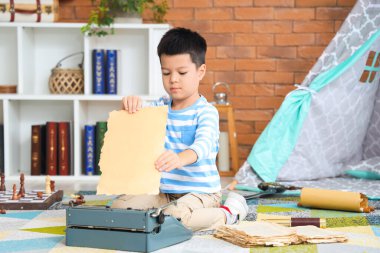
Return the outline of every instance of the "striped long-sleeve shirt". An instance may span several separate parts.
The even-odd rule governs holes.
[[[219,174],[216,165],[216,158],[218,150],[219,141],[219,117],[217,109],[206,101],[202,95],[193,105],[181,110],[171,110],[171,100],[168,104],[169,107],[165,141],[165,149],[179,153],[185,150],[190,149],[196,153],[198,158],[196,162],[173,170],[169,172],[162,172],[160,190],[164,193],[186,193],[190,192],[205,193],[214,193],[221,190]]]

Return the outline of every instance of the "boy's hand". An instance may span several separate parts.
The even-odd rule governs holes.
[[[138,96],[126,96],[128,97],[123,97],[122,102],[124,111],[125,110],[129,112],[127,113],[134,113],[140,110],[142,106],[142,99]]]
[[[178,168],[182,167],[179,155],[174,152],[171,150],[167,150],[163,153],[162,153],[156,161],[155,163],[155,167],[157,170],[162,172],[163,171],[168,172],[176,168]]]

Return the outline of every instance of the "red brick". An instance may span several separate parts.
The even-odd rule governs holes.
[[[209,46],[231,46],[235,43],[234,42],[233,34],[223,34],[205,33],[207,34],[202,34],[205,39],[206,39],[208,47]]]
[[[335,6],[336,4],[336,0],[294,0],[296,1],[295,4],[296,7],[310,7],[327,6]]]
[[[336,20],[335,23],[334,28],[334,32],[338,32],[341,27],[341,26],[343,23],[344,22],[340,20]]]
[[[344,6],[353,7],[357,1],[358,0],[337,0],[337,5],[340,6]]]
[[[284,98],[282,97],[256,97],[256,108],[259,109],[272,109],[276,108],[278,109],[282,103]]]
[[[266,127],[269,123],[269,121],[256,121],[255,124],[255,133],[259,133],[263,132]]]
[[[234,61],[229,60],[225,59],[209,59],[207,62],[207,68],[212,71],[225,70],[223,71],[229,70],[227,71],[232,71],[235,69],[235,65]]]
[[[293,59],[291,60],[281,60],[277,61],[277,71],[290,72],[302,72],[307,71],[311,68],[315,61],[314,60],[300,59]]]
[[[285,96],[290,92],[295,89],[297,88],[293,85],[275,85],[275,90],[274,95],[279,96]]]
[[[302,72],[298,73],[295,73],[295,84],[301,84],[304,80],[308,72]]]
[[[97,3],[92,3],[92,0],[66,0],[64,1],[59,1],[59,8],[63,7],[63,6],[67,7],[65,6],[97,6]]]
[[[324,51],[325,47],[313,46],[301,46],[297,48],[297,54],[299,58],[314,58],[314,59],[319,57],[322,53]]]
[[[293,31],[298,33],[319,32],[333,32],[334,30],[334,22],[332,21],[295,21],[293,27]]]
[[[351,8],[331,7],[320,7],[316,9],[316,19],[327,20],[344,20],[347,16],[348,14],[351,10]]]
[[[213,100],[212,83],[208,84],[204,84],[203,81],[202,82],[199,86],[199,93],[206,97],[207,100],[209,101],[213,101]]]
[[[234,7],[251,6],[253,5],[253,0],[214,0],[214,6],[217,7],[225,7],[223,6]]]
[[[275,37],[275,44],[278,46],[292,46],[309,45],[313,45],[315,42],[315,35],[313,34],[305,33],[303,34],[276,34]]]
[[[253,27],[253,31],[257,33],[291,33],[292,29],[292,23],[289,21],[254,21]]]
[[[255,0],[255,6],[272,7],[294,7],[294,1],[296,0]]]
[[[321,34],[316,34],[315,40],[315,44],[318,45],[320,45],[325,46],[329,44],[335,35],[335,33],[319,33]]]
[[[207,70],[206,73],[201,82],[202,85],[200,86],[205,85],[210,85],[214,83],[214,72],[212,71]],[[204,86],[203,88],[205,88]],[[207,62],[206,63],[207,65]]]
[[[208,21],[202,20],[204,21],[185,20],[174,20],[169,23],[171,23],[173,27],[183,27],[191,29],[191,30],[196,31],[200,33],[207,33],[212,32],[212,21]]]
[[[165,19],[169,21],[176,20],[193,20],[194,18],[194,9],[188,8],[170,8],[165,16]]]
[[[244,33],[251,33],[252,31],[252,22],[250,21],[214,21],[213,26],[213,31],[217,33],[235,33],[239,32]]]
[[[215,72],[214,76],[215,78],[215,80],[222,81],[226,82],[230,84],[243,83],[252,83],[253,81],[253,72],[247,71],[224,71],[222,72]]]
[[[275,60],[271,59],[237,59],[236,62],[236,70],[259,70],[272,71],[276,69],[276,64]]]
[[[273,19],[273,8],[254,8],[245,7],[241,8],[235,8],[235,19],[258,20],[268,20]]]
[[[178,8],[185,7],[189,8],[206,7],[211,7],[212,5],[212,0],[194,0],[190,1],[178,0],[174,0],[173,3],[173,8]]]
[[[237,109],[254,109],[255,107],[255,98],[253,97],[232,97],[228,99],[231,103],[234,108]]]
[[[292,84],[294,80],[294,74],[291,72],[255,72],[255,82],[260,83],[279,84]]]
[[[256,85],[258,84],[252,85],[235,85],[235,93],[234,91],[235,96],[273,96],[274,92],[273,86],[271,85]]]
[[[296,58],[296,51],[297,53],[296,47],[258,47],[257,50],[257,57],[260,58]]]
[[[273,45],[274,41],[273,35],[269,34],[241,34],[237,33],[239,34],[235,34],[235,40],[234,38],[235,45],[242,46],[258,46],[256,45],[268,46]]]
[[[218,58],[255,58],[256,54],[256,48],[254,47],[244,47],[234,46],[236,47],[231,46],[227,47],[223,46],[219,47],[217,47],[216,54]]]
[[[207,59],[211,59],[216,58],[216,47],[212,46],[208,46],[207,48],[206,57],[206,61],[207,63]]]
[[[253,143],[255,143],[259,136],[259,134],[238,134],[237,136],[237,140],[239,144],[244,145],[244,144],[249,145],[253,145]]]
[[[248,122],[236,121],[235,127],[237,132],[243,134],[255,133],[255,128],[253,123],[252,122]]]
[[[195,19],[198,20],[221,20],[232,19],[233,15],[233,11],[232,8],[207,8],[205,9],[195,9]]]
[[[311,20],[315,18],[315,9],[313,8],[278,8],[280,9],[275,9],[274,14],[274,18],[278,20]]]
[[[273,110],[235,110],[235,118],[236,120],[247,121],[267,121],[271,119],[273,115]]]

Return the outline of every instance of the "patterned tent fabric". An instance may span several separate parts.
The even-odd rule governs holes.
[[[380,155],[380,91],[379,87],[380,77],[380,15],[380,0],[358,0],[339,31],[315,64],[297,91],[302,90],[309,93],[310,99],[302,105],[307,108],[305,119],[301,122],[302,126],[296,135],[296,141],[293,147],[284,141],[290,155],[286,155],[282,162],[276,164],[271,161],[277,159],[277,153],[273,152],[272,156],[268,156],[270,142],[260,139],[275,135],[276,126],[267,128],[253,148],[248,160],[241,168],[234,178],[240,183],[249,181],[258,182],[263,180],[274,179],[280,181],[312,180],[343,175],[345,170],[351,165]],[[322,83],[320,91],[310,89],[321,75],[334,77],[325,78],[329,83]],[[272,171],[273,176],[267,176],[262,170]],[[284,103],[288,100],[287,107],[293,97],[289,94]],[[276,123],[281,122],[275,114]],[[247,174],[251,176],[251,180],[246,179]],[[253,169],[253,174],[247,171]],[[287,115],[281,115],[285,119]]]

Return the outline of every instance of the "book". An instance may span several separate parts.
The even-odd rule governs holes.
[[[96,137],[95,141],[96,152],[95,169],[95,173],[96,175],[100,175],[101,173],[99,165],[101,151],[103,144],[104,140],[104,136],[107,130],[107,122],[99,121],[100,122],[96,122]]]
[[[117,94],[117,50],[106,50],[106,72],[105,70],[106,76],[106,93],[109,94]]]
[[[58,155],[58,174],[61,175],[68,175],[70,174],[71,162],[70,155],[71,151],[70,142],[70,123],[68,122],[58,122],[58,151],[57,149]]]
[[[4,168],[4,128],[3,124],[0,124],[0,173],[4,173],[5,169]]]
[[[84,132],[84,142],[85,140],[84,147],[84,162],[85,174],[88,175],[94,175],[95,169],[95,125],[85,125]]]
[[[93,79],[93,93],[96,94],[105,94],[105,54],[103,49],[94,49],[92,53],[92,59]]]
[[[57,126],[57,122],[47,122],[46,125],[46,174],[49,175],[57,175],[57,163],[58,165],[57,156],[58,152],[57,151],[57,137],[58,135],[57,130],[58,132]]]
[[[45,136],[46,130],[46,126],[41,124],[37,125],[32,125],[31,128],[31,175],[42,175],[46,173],[46,162],[45,158],[46,148],[46,140]]]

